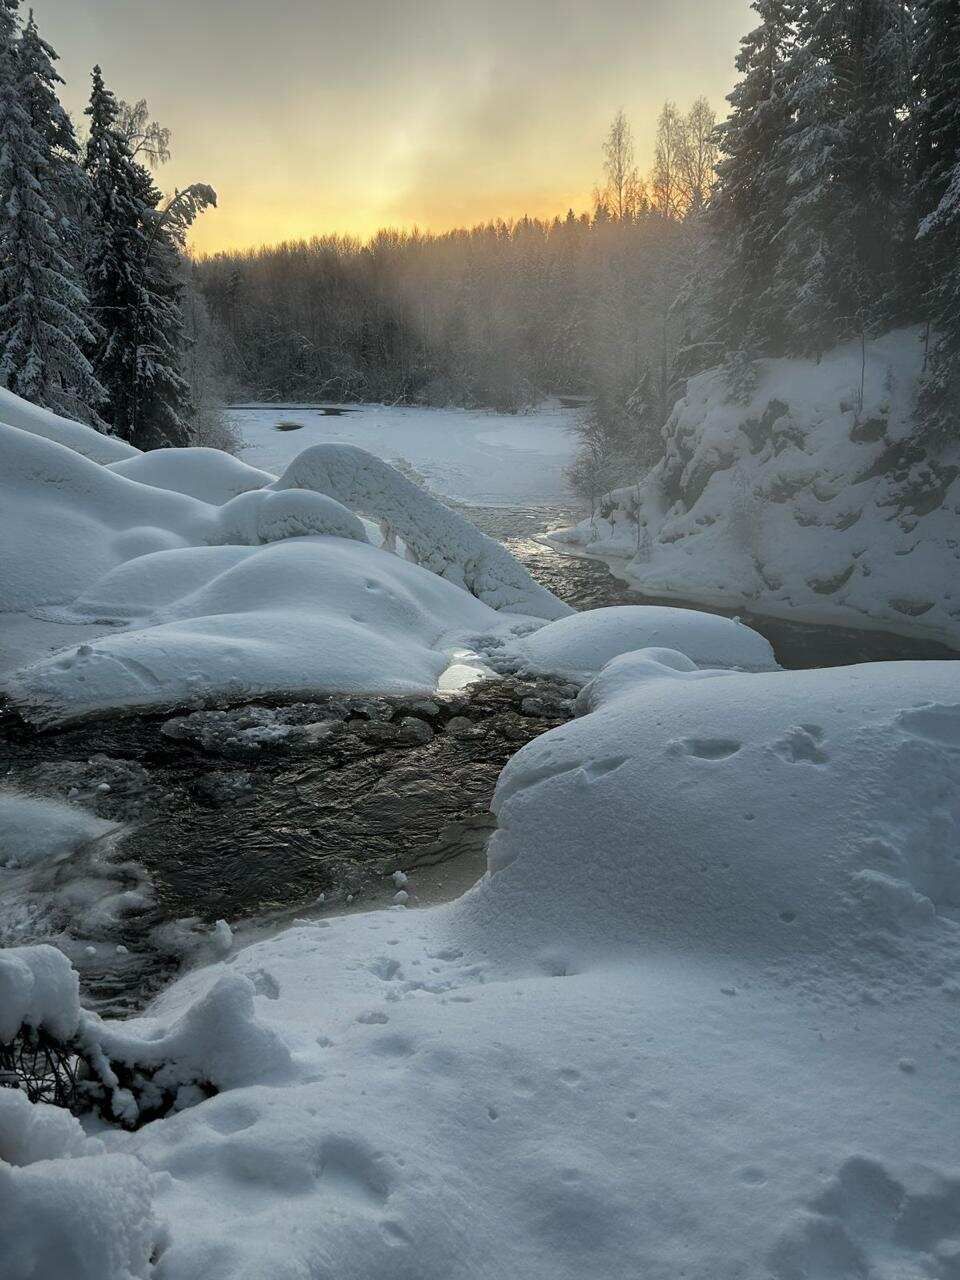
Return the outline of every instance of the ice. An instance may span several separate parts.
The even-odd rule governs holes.
[[[34,797],[17,791],[0,789],[0,868],[14,869],[29,866],[48,859],[57,859],[75,852],[85,844],[113,829],[114,824],[98,819],[80,808]]]

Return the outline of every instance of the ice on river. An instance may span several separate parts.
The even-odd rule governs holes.
[[[353,444],[419,477],[437,495],[470,505],[556,505],[569,501],[569,492],[562,473],[576,452],[577,441],[571,429],[577,417],[574,411],[546,407],[525,415],[500,415],[484,411],[366,405],[346,406],[342,416],[327,416],[315,409],[265,406],[228,411],[244,442],[240,456],[248,465],[278,474],[309,444],[328,442]],[[278,423],[302,423],[300,430],[278,430]]]

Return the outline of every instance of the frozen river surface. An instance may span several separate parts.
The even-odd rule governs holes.
[[[335,417],[324,413],[322,409],[289,405],[234,407],[228,413],[245,441],[239,455],[247,463],[278,475],[301,450],[320,442],[352,443],[399,467],[439,497],[467,505],[556,507],[570,502],[563,474],[577,448],[573,431],[578,411],[547,407],[526,415],[500,415],[484,411],[367,405],[343,406]],[[299,429],[289,430],[289,424],[299,424]]]

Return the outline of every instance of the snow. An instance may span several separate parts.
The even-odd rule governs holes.
[[[533,626],[571,611],[532,579],[504,548],[377,459],[351,446],[313,446],[294,461],[277,481],[213,450],[165,450],[107,466],[38,433],[0,424],[0,534],[6,552],[0,574],[0,606],[11,641],[0,662],[4,689],[37,723],[54,724],[102,711],[308,692],[427,692],[461,684],[486,670],[462,641],[462,635]],[[357,509],[376,518],[387,537],[383,547],[372,545]]]
[[[77,976],[65,955],[54,946],[41,945],[30,947],[0,949],[0,1044],[9,1043],[23,1025],[48,1032],[58,1039],[69,1039],[76,1033],[80,1020],[79,989]]]
[[[802,1276],[948,1276],[953,1262],[959,1182],[955,1110],[960,892],[960,712],[952,663],[897,663],[808,672],[708,670],[662,647],[618,656],[580,692],[579,718],[532,741],[508,764],[499,781],[489,874],[458,902],[417,911],[406,907],[299,924],[176,981],[142,1018],[94,1025],[101,1044],[129,1060],[174,1061],[173,1080],[220,1080],[217,1097],[185,1093],[183,1110],[132,1133],[101,1131],[102,1153],[83,1158],[93,1185],[112,1160],[130,1162],[123,1220],[158,1224],[159,1274],[166,1280],[477,1280],[488,1276],[556,1280],[642,1275],[649,1280],[798,1280]],[[27,1166],[64,1188],[63,1207],[41,1200],[54,1239],[73,1208],[75,1154]],[[101,1245],[101,1280],[125,1274]]]
[[[97,463],[108,464],[138,457],[141,453],[135,447],[115,437],[108,436],[92,428],[59,416],[51,411],[30,403],[5,388],[0,388],[0,423],[4,423],[64,445]]]
[[[155,450],[110,463],[109,469],[128,478],[157,488],[171,490],[216,505],[221,505],[243,493],[264,487],[273,481],[273,475],[250,466],[222,451],[210,448],[193,447]]]
[[[82,809],[7,789],[0,791],[0,868],[26,867],[50,859],[58,859],[75,852],[85,844],[113,829],[113,824],[96,818]]]
[[[431,491],[446,498],[473,505],[567,504],[569,498],[563,472],[576,451],[577,441],[570,429],[576,419],[573,412],[547,406],[526,415],[500,415],[487,412],[362,404],[346,407],[342,416],[326,416],[316,410],[294,406],[279,408],[263,405],[250,410],[231,409],[231,421],[245,440],[239,456],[248,464],[279,475],[302,450],[316,443],[344,443],[358,446],[423,481]],[[279,431],[278,422],[301,422],[302,430]]]
[[[922,360],[921,333],[913,329],[894,332],[867,345],[862,411],[858,410],[861,368],[859,343],[840,347],[821,360],[758,360],[758,381],[747,405],[730,402],[721,370],[692,378],[665,429],[667,456],[639,485],[615,491],[596,519],[550,535],[548,541],[561,550],[611,559],[636,588],[647,594],[807,620],[915,634],[960,646],[960,452],[954,447],[936,470],[912,460],[909,448]],[[634,513],[639,498],[640,539]]]
[[[778,667],[771,647],[763,637],[735,620],[691,610],[660,607],[619,606],[589,611],[555,621],[519,641],[517,647],[527,669],[560,675],[577,676],[596,673],[613,658],[632,651],[657,647],[678,650],[702,667],[732,667],[747,670],[772,670]]]

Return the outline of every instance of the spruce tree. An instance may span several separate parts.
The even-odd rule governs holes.
[[[936,436],[956,436],[960,401],[960,97],[960,4],[955,0],[919,0],[915,68],[917,98],[914,124],[916,177],[914,190],[919,226],[918,239],[922,254],[921,309],[933,331],[927,382],[921,399],[926,425]]]
[[[752,0],[761,23],[743,39],[736,63],[741,79],[729,98],[731,114],[720,130],[720,158],[710,220],[718,245],[719,273],[714,291],[720,340],[730,349],[779,349],[783,340],[782,317],[770,287],[780,250],[779,238],[785,221],[786,195],[781,148],[790,119],[785,72],[792,34],[790,0]]]
[[[109,417],[115,432],[143,449],[188,443],[189,393],[180,369],[184,340],[183,321],[180,309],[179,247],[186,229],[201,210],[216,201],[211,189],[199,184],[179,193],[161,210],[161,195],[148,170],[132,157],[130,146],[117,126],[119,105],[96,67],[89,108],[90,130],[84,162],[91,186],[92,243],[87,270],[95,316],[102,334],[96,357],[97,372],[108,392]]]
[[[54,85],[59,79],[52,67],[53,52],[40,38],[31,15],[21,39],[17,39],[13,5],[9,1],[3,6],[0,30],[0,198],[0,383],[22,397],[64,415],[100,424],[96,411],[104,396],[85,353],[94,340],[86,318],[90,307],[72,254],[76,249],[75,226],[67,217],[65,194],[70,185],[71,149],[76,150],[67,118],[56,97]]]

